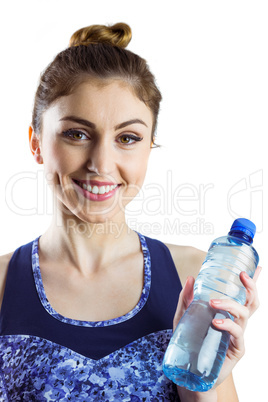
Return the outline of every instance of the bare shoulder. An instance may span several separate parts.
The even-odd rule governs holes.
[[[8,267],[9,263],[14,252],[11,252],[0,257],[0,305],[1,305],[4,293],[6,278]]]
[[[170,252],[182,283],[184,285],[188,276],[193,276],[195,279],[198,274],[206,255],[207,254],[203,251],[191,246],[182,246],[171,244],[165,243],[168,248]]]

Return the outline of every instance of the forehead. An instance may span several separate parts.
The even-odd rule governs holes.
[[[46,111],[43,116],[43,122],[53,116],[53,118],[61,118],[65,115],[70,114],[83,118],[87,118],[96,122],[108,122],[117,124],[123,121],[138,118],[142,118],[147,123],[148,127],[152,127],[153,117],[150,109],[135,95],[134,91],[130,85],[120,80],[93,80],[81,82],[70,95],[59,98]]]

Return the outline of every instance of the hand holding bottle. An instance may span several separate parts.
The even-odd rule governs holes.
[[[213,320],[213,325],[220,330],[226,330],[230,335],[230,341],[225,360],[222,367],[217,381],[213,388],[206,392],[200,392],[194,393],[184,388],[178,387],[178,392],[182,401],[184,400],[191,401],[217,401],[217,396],[215,392],[216,388],[229,377],[234,367],[244,354],[245,349],[244,344],[244,332],[249,318],[257,309],[259,305],[258,293],[256,283],[262,268],[258,266],[252,280],[244,271],[240,275],[240,279],[246,290],[246,301],[244,306],[230,299],[221,299],[219,304],[217,299],[211,300],[209,305],[216,309],[220,309],[228,312],[235,317],[234,321],[230,319],[226,319],[218,321]],[[193,299],[194,293],[194,277],[188,277],[179,299],[177,309],[174,317],[173,328],[176,329],[178,323]]]
[[[218,385],[224,381],[225,379],[231,372],[234,367],[244,354],[245,350],[244,341],[244,332],[246,328],[248,320],[252,314],[256,311],[259,305],[258,293],[257,290],[256,283],[262,268],[258,266],[252,280],[244,271],[240,275],[240,279],[246,289],[246,301],[244,306],[230,299],[215,300],[211,300],[210,304],[213,308],[220,309],[227,311],[234,317],[234,322],[230,319],[222,320],[213,320],[213,325],[220,330],[226,330],[230,335],[230,341],[226,356],[216,384]]]
[[[167,377],[180,386],[194,392],[205,392],[211,389],[217,381],[228,351],[228,357],[234,365],[242,356],[244,352],[243,332],[250,312],[258,303],[253,295],[256,294],[256,289],[253,285],[254,281],[249,279],[254,277],[259,259],[258,254],[252,245],[253,240],[256,230],[255,224],[246,219],[241,218],[234,221],[228,235],[217,238],[212,242],[192,290],[186,289],[180,303],[182,310],[190,302],[189,306],[181,318],[175,330],[165,354],[163,362],[163,370]]]

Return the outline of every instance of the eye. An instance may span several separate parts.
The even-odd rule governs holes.
[[[74,129],[70,129],[63,132],[63,135],[65,138],[69,138],[75,140],[75,141],[84,140],[88,139],[88,136],[81,131],[79,130]]]
[[[130,145],[134,143],[142,140],[143,138],[128,134],[125,134],[123,135],[119,138],[121,143],[122,144],[126,145]]]

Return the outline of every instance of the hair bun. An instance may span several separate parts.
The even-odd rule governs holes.
[[[77,30],[72,36],[69,43],[69,47],[83,45],[87,46],[90,44],[105,43],[123,48],[127,46],[130,41],[132,36],[131,29],[128,24],[122,23],[117,23],[111,26],[99,25],[93,25]]]

